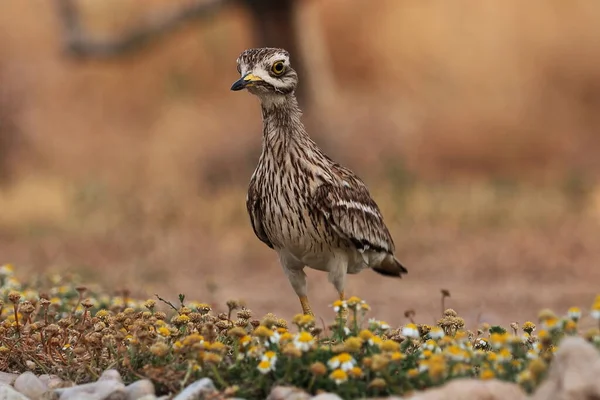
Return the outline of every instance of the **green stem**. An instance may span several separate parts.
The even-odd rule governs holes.
[[[214,375],[215,379],[219,384],[222,388],[224,388],[228,387],[228,385],[226,381],[221,377],[215,365],[213,363],[211,366],[211,369]]]

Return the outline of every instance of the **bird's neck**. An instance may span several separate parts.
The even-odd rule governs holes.
[[[263,153],[270,153],[280,158],[297,146],[317,147],[309,137],[301,120],[302,113],[298,105],[296,98],[292,93],[275,99],[263,100],[261,102],[263,121]]]

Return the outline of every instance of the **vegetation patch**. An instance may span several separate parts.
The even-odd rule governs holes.
[[[531,321],[506,327],[482,325],[477,331],[466,330],[464,321],[455,311],[444,306],[448,291],[442,291],[442,315],[435,326],[416,323],[412,311],[404,314],[411,322],[397,329],[382,321],[369,317],[370,306],[358,297],[332,303],[332,325],[319,324],[312,316],[297,315],[289,322],[270,313],[259,319],[239,301],[227,301],[227,312],[216,313],[209,304],[188,301],[180,294],[177,305],[161,298],[139,301],[125,295],[115,297],[80,286],[76,277],[46,276],[29,283],[16,280],[12,265],[0,266],[0,370],[14,372],[32,371],[37,374],[54,374],[65,380],[82,383],[96,380],[105,369],[116,368],[127,383],[143,378],[152,379],[159,393],[176,393],[201,377],[210,377],[224,395],[255,399],[264,399],[273,386],[283,384],[293,385],[313,393],[324,391],[337,392],[343,399],[408,393],[440,385],[455,378],[466,377],[516,382],[531,393],[544,378],[560,340],[566,336],[582,336],[600,349],[600,294],[596,298],[589,313],[573,306],[562,318],[549,310],[540,311],[538,327]],[[594,322],[596,327],[584,330],[579,326],[583,317]],[[52,287],[47,291],[40,291],[41,287]]]

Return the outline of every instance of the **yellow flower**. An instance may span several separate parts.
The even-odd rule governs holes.
[[[494,349],[499,349],[505,345],[509,336],[507,333],[492,333],[490,336],[490,343]]]
[[[442,378],[447,373],[447,368],[445,360],[443,356],[438,354],[433,356],[427,361],[428,367],[428,373],[431,378],[435,380]]]
[[[393,361],[400,361],[406,358],[406,356],[402,353],[398,351],[394,351],[390,356],[390,359]]]
[[[594,304],[592,306],[591,313],[591,317],[597,320],[600,320],[600,295],[598,295],[595,300]]]
[[[426,349],[421,352],[420,358],[425,359],[426,359],[430,358],[433,354],[432,350]]]
[[[363,372],[361,368],[357,366],[351,368],[348,372],[349,375],[354,378],[360,378],[363,376]]]
[[[543,328],[549,331],[554,331],[560,329],[559,320],[558,318],[554,317],[548,317],[542,321],[542,324]]]
[[[338,385],[342,384],[348,380],[348,376],[346,372],[344,370],[340,369],[336,369],[331,373],[329,377]]]
[[[239,339],[239,344],[243,347],[247,346],[251,341],[252,340],[251,336],[247,335],[246,335]]]
[[[372,336],[368,341],[368,343],[372,346],[378,346],[382,343],[382,339],[381,338],[377,336]]]
[[[102,319],[107,317],[109,316],[109,312],[105,309],[101,309],[96,312],[95,317]]]
[[[523,370],[517,377],[517,382],[521,384],[527,384],[532,383],[533,379],[531,372],[528,370]]]
[[[346,302],[349,308],[356,308],[362,301],[359,297],[355,296],[351,296]]]
[[[215,353],[207,352],[208,353],[203,353],[202,360],[207,363],[217,364],[221,362],[223,360],[222,359],[221,355]]]
[[[458,362],[467,361],[471,358],[470,357],[469,353],[465,350],[456,345],[453,345],[448,347],[445,351],[445,352],[448,356],[448,357],[454,361],[460,361]]]
[[[483,368],[480,374],[480,379],[485,380],[495,379],[495,374],[491,369],[485,368],[484,370]]]
[[[371,369],[374,371],[380,371],[384,369],[388,366],[389,362],[389,359],[385,356],[381,354],[375,354],[372,358]]]
[[[571,320],[576,321],[578,321],[581,317],[582,313],[580,308],[576,307],[570,307],[568,311],[568,316]]]
[[[171,334],[170,330],[166,327],[162,326],[164,327],[160,327],[157,331],[161,336],[165,337],[169,337]]]
[[[344,345],[344,349],[348,352],[356,352],[360,350],[363,342],[361,338],[357,337],[350,337],[345,340]]]
[[[526,321],[523,325],[522,330],[523,328],[523,331],[531,335],[533,331],[537,330],[536,329],[536,325],[532,322],[530,321]]]
[[[356,362],[353,358],[349,353],[345,352],[331,358],[328,362],[328,366],[332,369],[337,369],[339,368],[345,371],[349,371],[355,366]]]
[[[178,315],[173,318],[173,323],[177,325],[182,325],[186,324],[190,321],[190,317],[187,315]]]
[[[314,316],[305,314],[300,318],[299,325],[302,326],[306,326],[314,323],[315,321]]]
[[[270,361],[278,359],[277,358],[277,356],[275,352],[273,351],[266,351],[263,355],[262,359]]]
[[[430,337],[435,340],[441,339],[446,335],[441,327],[433,327],[428,334],[429,336]]]
[[[227,350],[227,346],[224,344],[220,342],[215,342],[211,343],[204,343],[205,348],[209,351],[216,353],[222,353]]]
[[[284,332],[286,333],[281,334],[280,338],[280,342],[284,343],[287,342],[291,341],[294,339],[294,335],[289,332]]]
[[[334,312],[338,313],[343,309],[347,308],[347,305],[345,301],[340,300],[336,300],[332,305]]]
[[[364,329],[360,331],[359,336],[362,339],[366,341],[367,341],[373,337],[375,335],[369,330]]]
[[[420,337],[419,332],[417,327],[414,323],[410,323],[403,327],[402,330],[402,335],[403,335],[409,338],[415,338],[415,339]]]
[[[314,343],[314,337],[309,333],[305,331],[302,331],[295,337],[294,342],[295,346],[299,349],[304,352],[309,351],[312,346]]]
[[[511,360],[512,359],[512,355],[510,351],[508,349],[504,348],[505,349],[501,349],[497,354],[497,361],[500,362],[506,362]]]
[[[420,374],[419,370],[415,368],[412,368],[407,371],[407,374],[409,378],[413,378],[419,375]]]
[[[398,343],[392,340],[386,340],[382,342],[380,346],[379,346],[382,351],[387,352],[395,352],[399,350],[400,346]]]
[[[573,334],[577,333],[577,323],[574,321],[576,320],[567,320],[564,325],[564,331],[569,334]]]
[[[259,325],[254,331],[254,335],[258,337],[265,338],[269,338],[274,335],[274,332],[270,329],[262,325]]]

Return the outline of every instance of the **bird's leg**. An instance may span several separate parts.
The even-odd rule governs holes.
[[[300,296],[299,298],[302,308],[304,314],[314,316],[314,313],[313,313],[309,304],[308,297],[306,296]]]
[[[347,308],[342,308],[341,315],[342,318],[347,321],[349,312]],[[341,290],[339,293],[339,299],[343,302],[345,299],[345,294],[344,290]]]

